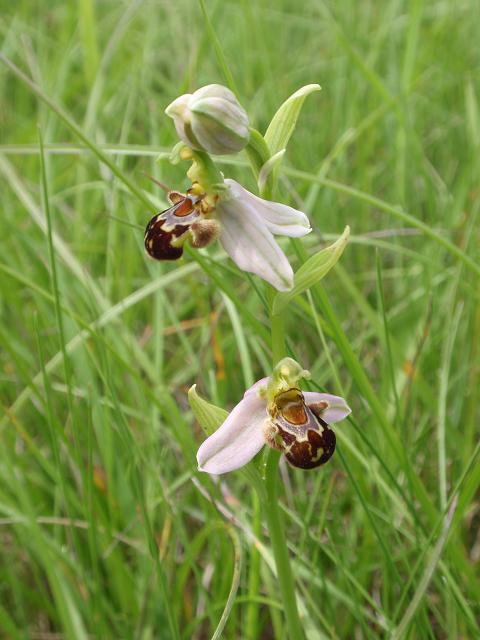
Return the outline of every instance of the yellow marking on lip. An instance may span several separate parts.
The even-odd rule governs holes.
[[[323,448],[319,448],[316,455],[311,457],[311,459],[313,462],[317,462],[323,455],[324,454],[324,450]]]

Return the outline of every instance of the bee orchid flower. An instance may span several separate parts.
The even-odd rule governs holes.
[[[145,231],[145,247],[148,254],[157,260],[170,260],[179,258],[183,252],[183,245],[187,240],[195,248],[205,247],[218,237],[224,249],[240,269],[258,275],[278,290],[283,292],[293,287],[293,270],[282,250],[275,240],[275,236],[301,237],[309,233],[311,229],[307,216],[302,212],[284,204],[268,201],[254,195],[234,180],[225,179],[225,190],[219,195],[206,194],[197,182],[185,195],[173,192],[169,195],[173,206],[152,218]]]
[[[327,393],[303,392],[298,388],[297,381],[302,377],[308,377],[308,372],[302,370],[296,362],[286,357],[277,366],[271,377],[261,379],[246,391],[242,400],[237,404],[223,423],[199,448],[197,458],[199,470],[212,474],[222,474],[240,468],[252,460],[265,444],[282,452],[291,465],[305,470],[324,465],[333,455],[336,444],[336,437],[329,425],[341,421],[352,412],[344,399]]]

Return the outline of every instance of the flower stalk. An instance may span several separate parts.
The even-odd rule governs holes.
[[[265,516],[270,537],[271,546],[276,567],[278,581],[281,593],[288,633],[290,640],[301,640],[305,637],[299,615],[296,598],[296,592],[286,539],[284,521],[279,505],[278,468],[281,453],[271,448],[267,454],[264,477],[264,485],[265,489],[262,508]],[[285,341],[285,328],[283,315],[270,314],[271,328],[272,362],[274,368],[285,355],[286,350]],[[270,288],[270,302],[272,303],[276,292]]]
[[[271,334],[272,356],[273,366],[275,367],[278,362],[284,357],[286,351],[285,342],[285,324],[283,315],[271,315],[270,319],[271,325]]]
[[[274,557],[287,627],[290,640],[301,640],[305,637],[297,606],[295,587],[286,540],[283,517],[279,507],[278,476],[278,465],[281,453],[272,449],[268,451],[266,465],[264,482],[266,491],[266,496],[262,504],[270,536],[270,542]]]
[[[226,189],[223,178],[221,173],[209,155],[203,151],[198,151],[185,147],[181,154],[181,159],[192,161],[192,165],[186,173],[192,183],[198,183],[206,193],[225,193]]]

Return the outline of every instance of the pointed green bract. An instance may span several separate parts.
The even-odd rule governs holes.
[[[350,234],[350,227],[346,226],[344,232],[333,244],[312,256],[305,262],[295,274],[293,288],[289,291],[278,293],[274,299],[273,306],[273,314],[277,315],[283,310],[290,300],[311,287],[322,279],[338,261],[341,256],[346,245]]]
[[[256,179],[257,178],[263,166],[268,160],[270,156],[270,151],[262,134],[254,128],[250,128],[250,136],[249,141],[245,149],[246,152],[250,161],[251,166]]]
[[[196,390],[196,386],[195,384],[189,389],[188,396],[188,401],[195,417],[206,434],[208,436],[215,432],[228,416],[228,411],[225,410],[210,403],[199,396]]]
[[[285,153],[286,149],[282,149],[268,159],[261,168],[258,177],[258,187],[261,195],[265,195],[265,188],[270,177],[275,169],[280,163]]]
[[[295,128],[297,120],[306,97],[313,92],[321,90],[320,84],[309,84],[298,90],[293,94],[282,104],[273,117],[265,134],[265,138],[271,154],[273,156],[281,150],[285,149],[292,134]]]

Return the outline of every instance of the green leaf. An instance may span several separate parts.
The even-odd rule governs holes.
[[[208,437],[218,429],[218,428],[225,420],[228,415],[227,411],[210,403],[199,396],[196,390],[196,386],[195,384],[189,389],[188,396],[188,401],[195,417]]]
[[[269,148],[271,155],[274,155],[283,149],[285,149],[294,130],[305,98],[311,93],[321,89],[320,85],[316,84],[309,84],[298,90],[293,94],[282,104],[273,117],[271,122],[265,134],[265,139]]]
[[[290,291],[278,293],[275,297],[273,303],[273,315],[278,315],[291,300],[298,295],[311,287],[322,279],[339,260],[348,241],[350,233],[350,227],[347,225],[342,235],[338,238],[336,242],[312,256],[303,264],[295,274],[293,287]]]
[[[427,591],[429,585],[439,562],[447,540],[452,522],[458,502],[458,494],[453,499],[447,514],[444,519],[443,530],[438,539],[434,547],[429,561],[420,580],[407,608],[397,628],[393,631],[392,640],[399,640],[405,638],[410,624]]]

